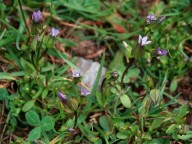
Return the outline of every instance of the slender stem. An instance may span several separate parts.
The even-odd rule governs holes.
[[[131,58],[133,59],[130,59],[130,61],[126,67],[121,78],[121,82],[120,87],[121,85],[121,91],[123,88],[123,81],[126,74],[130,66],[134,63],[135,59]]]
[[[140,117],[138,113],[138,115],[134,113],[133,114],[136,118],[137,124],[138,122],[139,128],[142,132],[143,130],[143,129],[140,122]]]
[[[29,35],[31,35],[30,30],[26,22],[26,21],[22,7],[21,0],[18,0],[20,9],[22,16],[23,19],[26,27],[28,31]]]
[[[106,82],[106,78],[104,78],[101,84],[101,94],[103,94],[103,90],[105,82]]]
[[[111,123],[110,122],[107,112],[107,107],[105,106],[104,110],[106,118],[107,118],[107,121],[110,128],[110,131],[112,131]]]
[[[74,127],[73,126],[74,130],[77,125],[77,121],[78,117],[77,112],[76,110],[74,113],[75,114],[75,118]]]

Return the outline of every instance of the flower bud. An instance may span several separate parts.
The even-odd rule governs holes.
[[[58,96],[61,101],[65,103],[68,101],[66,95],[65,95],[60,92],[58,92]]]
[[[89,92],[86,88],[82,87],[81,90],[81,95],[84,96],[90,95],[90,90]]]

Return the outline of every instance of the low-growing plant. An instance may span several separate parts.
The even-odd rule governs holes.
[[[168,2],[157,2],[150,7],[149,11],[148,16],[143,17],[136,11],[135,7],[139,5],[139,1],[118,1],[119,3],[107,1],[91,0],[87,1],[81,0],[69,0],[52,1],[47,0],[37,2],[17,0],[19,1],[10,1],[0,2],[1,11],[0,16],[0,59],[2,72],[0,72],[0,108],[1,112],[0,125],[0,130],[1,134],[0,139],[3,143],[40,143],[44,144],[69,143],[80,143],[111,144],[116,143],[120,144],[131,143],[151,144],[172,143],[176,142],[181,143],[191,143],[192,133],[191,127],[187,120],[191,112],[190,100],[186,104],[178,98],[182,97],[182,92],[178,92],[179,81],[185,74],[190,72],[191,66],[190,48],[191,40],[190,29],[192,28],[190,7],[192,2],[188,0],[178,2],[171,0]],[[81,40],[84,41],[88,40],[96,44],[102,54],[93,60],[100,61],[99,70],[95,76],[96,78],[92,87],[83,83],[84,76],[81,70],[75,64],[76,58],[74,57],[76,53],[71,53],[71,48],[75,46],[80,47],[82,46],[77,42]],[[104,66],[108,68],[100,87],[100,77]],[[69,27],[69,29],[63,28],[62,25]],[[96,55],[89,55],[90,58]]]

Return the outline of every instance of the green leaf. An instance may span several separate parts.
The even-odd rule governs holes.
[[[153,130],[159,127],[160,127],[161,123],[163,120],[162,118],[158,118],[158,117],[154,119],[151,126],[151,130]]]
[[[166,132],[167,133],[169,134],[174,133],[177,127],[177,125],[176,124],[172,124],[171,127],[170,125]]]
[[[154,89],[150,91],[150,96],[154,103],[156,103],[158,100],[160,96],[160,90],[158,89]]]
[[[177,88],[178,83],[177,80],[172,80],[170,87],[170,92],[174,92]]]
[[[15,80],[17,79],[13,77],[13,75],[12,77],[10,73],[2,72],[0,72],[0,79],[11,80]]]
[[[4,88],[0,88],[0,100],[4,100],[8,95],[9,97],[9,95],[6,89]]]
[[[100,92],[96,92],[96,96],[98,103],[102,106],[103,106],[103,102],[102,97]]]
[[[48,131],[54,128],[54,120],[51,116],[48,116],[44,117],[41,121],[41,129],[45,131]]]
[[[100,66],[95,80],[91,93],[91,96],[95,95],[98,87],[100,78],[102,72],[103,64],[104,66],[105,57],[105,53],[103,53],[103,54]]]
[[[21,57],[20,60],[21,65],[24,70],[28,71],[32,70],[35,71],[35,69],[33,65]]]
[[[98,71],[97,74],[94,84],[92,89],[91,94],[89,97],[89,99],[86,106],[85,105],[85,109],[91,108],[90,107],[91,105],[94,100],[93,98],[96,94],[99,83],[100,78],[101,76],[102,70],[105,60],[105,53],[104,51],[102,58],[100,66]]]
[[[188,131],[186,135],[178,135],[179,139],[183,140],[187,140],[192,138],[192,131]]]
[[[27,139],[29,141],[33,141],[39,139],[41,136],[41,128],[39,127],[34,128],[32,131],[31,130]]]
[[[181,118],[183,117],[188,113],[189,113],[187,105],[184,105],[179,108],[175,109],[173,113],[177,116]]]
[[[129,83],[131,78],[134,78],[139,76],[140,70],[137,68],[131,68],[133,69],[129,69],[127,74],[126,74],[123,82],[125,83]]]
[[[166,144],[169,144],[169,142],[166,142],[169,140],[158,138],[154,138],[156,139],[153,139],[150,141],[145,142],[144,144],[164,144],[162,143]]]
[[[116,136],[118,137],[116,138],[123,139],[127,139],[129,137],[127,136],[129,135],[118,132]]]
[[[15,39],[15,37],[9,37],[6,39],[2,39],[0,42],[0,47],[4,46],[5,45],[11,44]]]
[[[40,124],[40,119],[38,114],[34,111],[30,111],[26,113],[25,116],[28,123],[33,126],[39,126]]]
[[[41,96],[43,100],[44,99],[47,97],[48,93],[48,89],[44,89]]]
[[[123,105],[124,106],[127,108],[131,108],[131,101],[128,95],[124,94],[121,96],[120,97],[121,102]]]
[[[27,102],[23,105],[22,110],[23,112],[27,112],[28,111],[34,106],[35,100],[31,100]]]
[[[100,126],[106,131],[109,131],[110,129],[106,116],[101,116],[99,119]]]

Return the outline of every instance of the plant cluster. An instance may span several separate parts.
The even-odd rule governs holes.
[[[49,144],[64,143],[125,144],[129,143],[142,144],[156,144],[177,142],[182,143],[191,143],[192,133],[192,127],[188,121],[192,112],[190,100],[185,103],[181,100],[182,94],[179,90],[180,79],[190,76],[191,62],[190,51],[192,40],[190,32],[192,28],[191,13],[190,8],[192,4],[190,0],[179,2],[172,0],[168,2],[158,2],[150,7],[148,16],[141,16],[136,9],[140,4],[136,1],[118,0],[118,4],[110,1],[90,0],[46,0],[38,2],[16,0],[9,2],[0,2],[1,11],[0,16],[0,62],[1,66],[0,79],[0,142],[7,143],[30,144],[34,143]],[[76,45],[80,50],[82,46],[80,41],[86,42],[89,48],[93,47],[98,51],[102,51],[102,55],[96,54],[89,54],[93,59],[101,63],[92,89],[82,82],[83,74],[79,68],[75,66],[76,57],[72,50]],[[99,82],[104,65],[108,69],[100,86]]]

